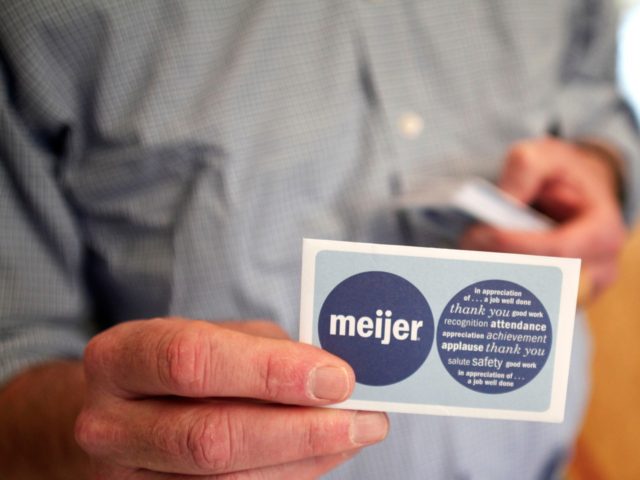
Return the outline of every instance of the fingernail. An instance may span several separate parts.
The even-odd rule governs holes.
[[[356,412],[352,420],[351,429],[351,439],[354,444],[365,445],[380,441],[386,437],[388,429],[388,420],[385,414],[377,412]]]
[[[323,400],[338,401],[344,400],[348,396],[350,389],[349,377],[345,368],[330,366],[316,367],[311,373],[309,385],[311,395],[317,399]]]

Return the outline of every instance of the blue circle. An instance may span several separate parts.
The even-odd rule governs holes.
[[[502,280],[486,280],[468,286],[455,295],[445,307],[438,323],[437,341],[439,354],[446,369],[453,378],[466,387],[479,392],[494,394],[512,391],[526,385],[542,370],[550,353],[553,339],[550,319],[542,303],[532,292],[516,283]]]
[[[354,275],[342,281],[329,294],[322,305],[318,323],[319,341],[324,349],[342,358],[352,366],[358,383],[376,386],[393,384],[410,376],[421,366],[428,356],[434,338],[434,321],[428,302],[419,290],[407,280],[397,275],[379,271],[370,271]]]

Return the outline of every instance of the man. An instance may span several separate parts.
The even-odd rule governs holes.
[[[615,273],[615,258],[625,234],[617,194],[629,195],[637,157],[636,137],[625,107],[613,90],[614,15],[602,2],[335,1],[320,2],[244,1],[212,2],[5,2],[0,13],[2,58],[0,252],[3,389],[0,394],[2,464],[10,478],[84,478],[91,469],[95,478],[313,478],[337,468],[335,478],[550,478],[562,468],[580,421],[587,393],[587,340],[584,323],[576,328],[566,422],[555,425],[368,413],[316,408],[348,398],[355,381],[348,364],[326,352],[285,339],[296,336],[301,237],[361,241],[442,245],[440,240],[390,209],[394,197],[438,175],[479,175],[495,179],[504,189],[554,217],[560,225],[549,233],[534,234],[473,226],[460,240],[462,247],[582,257],[594,292],[607,286]]]

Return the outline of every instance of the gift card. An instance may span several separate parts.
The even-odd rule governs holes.
[[[579,279],[580,260],[576,259],[304,239],[303,251],[300,340],[320,347],[344,359],[356,372],[356,388],[348,400],[332,407],[364,410],[558,422],[563,420]]]

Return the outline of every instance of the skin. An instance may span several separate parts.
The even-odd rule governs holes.
[[[483,225],[477,225],[468,230],[461,241],[461,247],[466,249],[580,258],[582,259],[581,291],[581,303],[585,303],[599,294],[615,280],[617,273],[617,259],[627,235],[617,196],[617,177],[610,163],[604,160],[599,151],[552,138],[541,138],[516,144],[507,153],[502,174],[497,184],[506,192],[524,203],[532,205],[558,222],[557,227],[545,232],[529,232],[498,229]]]
[[[345,362],[317,348],[284,339],[284,333],[273,323],[256,321],[221,324],[172,318],[126,322],[97,335],[86,348],[83,372],[78,363],[68,362],[51,364],[28,371],[9,384],[0,394],[0,412],[7,406],[20,416],[2,415],[15,435],[5,441],[0,456],[10,478],[49,478],[140,479],[226,479],[315,478],[354,456],[361,447],[383,440],[389,428],[386,414],[317,408],[349,397],[354,385],[354,373]],[[19,408],[26,396],[37,409]],[[17,462],[10,454],[16,452],[29,457]],[[84,391],[84,399],[74,394]]]
[[[384,440],[389,427],[385,414],[318,408],[348,398],[354,386],[354,373],[344,361],[317,348],[288,340],[275,324],[260,321],[213,323],[167,318],[122,323],[96,336],[88,345],[82,362],[51,362],[20,373],[0,391],[0,463],[9,479],[197,479],[220,478],[227,479],[316,478],[347,460],[365,446]],[[507,154],[500,186],[521,201],[531,203],[558,221],[558,227],[548,232],[536,233],[501,230],[479,225],[469,230],[461,241],[464,248],[581,257],[595,294],[615,278],[616,258],[626,235],[616,198],[616,178],[611,166],[591,150],[548,138],[518,143]]]
[[[15,377],[0,392],[0,479],[33,480],[46,478],[52,480],[89,479],[89,458],[73,440],[75,421],[84,401],[84,379],[82,362],[77,361],[55,361],[31,368]]]

